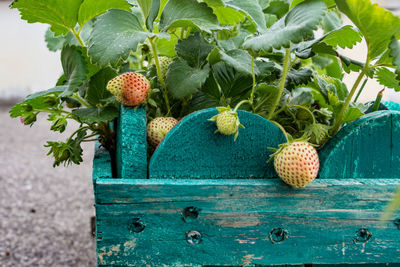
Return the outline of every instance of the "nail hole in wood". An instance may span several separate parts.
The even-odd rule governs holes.
[[[274,228],[270,233],[269,237],[271,242],[273,243],[277,243],[282,242],[286,239],[288,238],[288,233],[285,229],[281,228]]]
[[[394,220],[394,223],[398,230],[400,230],[400,218],[398,218]]]
[[[200,232],[196,231],[191,231],[186,234],[186,236],[187,242],[194,245],[199,244],[202,240],[202,234],[201,236]]]
[[[128,225],[129,232],[130,231],[134,233],[138,233],[142,232],[145,228],[145,225],[139,221],[141,219],[137,218],[132,218],[134,219],[131,219]]]
[[[356,231],[356,234],[354,239],[354,243],[364,243],[368,242],[371,238],[372,237],[372,233],[366,228],[360,228],[360,229]]]
[[[193,206],[191,206],[189,207],[184,208],[182,215],[183,220],[186,222],[193,220],[198,218],[199,214],[199,212],[202,210]]]

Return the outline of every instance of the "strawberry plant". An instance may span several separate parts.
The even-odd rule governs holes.
[[[61,50],[63,72],[54,88],[30,95],[11,109],[11,117],[21,117],[25,125],[33,125],[39,113],[47,113],[51,131],[63,132],[71,119],[80,125],[66,141],[49,141],[46,145],[55,160],[54,165],[74,163],[79,164],[82,160],[81,142],[97,140],[115,156],[115,135],[112,124],[119,114],[119,102],[131,106],[145,106],[149,123],[148,133],[153,146],[157,146],[166,133],[162,123],[155,123],[159,117],[168,117],[170,121],[177,120],[194,111],[217,106],[221,113],[215,119],[220,133],[237,135],[240,124],[236,111],[240,108],[260,115],[278,124],[296,139],[303,136],[316,146],[321,146],[337,133],[343,125],[363,115],[370,107],[355,101],[356,92],[361,93],[368,78],[376,78],[385,87],[400,90],[400,18],[368,0],[260,0],[256,1],[234,0],[101,0],[17,0],[10,6],[19,10],[23,19],[30,23],[45,23],[50,25],[45,37],[49,49],[53,51]],[[340,48],[351,48],[363,39],[367,43],[368,51],[365,62],[359,62],[341,55]],[[351,72],[360,72],[356,81],[349,91],[342,81],[344,75]],[[356,27],[342,24],[342,13],[351,19]]]

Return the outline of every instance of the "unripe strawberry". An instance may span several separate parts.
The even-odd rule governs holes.
[[[157,147],[161,142],[164,138],[165,136],[178,122],[179,121],[172,117],[158,117],[154,119],[147,125],[147,137],[148,141],[153,148]]]
[[[160,56],[159,59],[161,73],[164,78],[166,77],[166,74],[168,70],[168,67],[172,62],[173,61],[172,58],[167,57],[163,56]]]
[[[316,177],[318,173],[319,167],[319,160],[318,155],[316,149],[307,142],[302,141],[298,141],[289,144],[289,143],[281,145],[279,150],[273,155],[274,159],[274,166],[277,173],[280,178],[286,183],[296,188],[300,188],[305,186],[313,181]]]
[[[148,80],[141,74],[132,72],[128,72],[120,75],[114,78],[108,82],[106,89],[111,92],[119,102],[126,106],[136,106],[144,102],[148,94],[150,88],[150,84]]]
[[[217,126],[217,128],[216,132],[219,132],[224,135],[234,135],[234,140],[236,140],[238,133],[239,127],[244,129],[244,125],[240,124],[239,118],[237,112],[232,110],[228,107],[218,107],[219,114],[216,115],[209,119],[211,121],[215,121]]]

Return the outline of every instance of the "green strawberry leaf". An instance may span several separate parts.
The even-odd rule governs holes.
[[[91,105],[95,106],[98,104],[103,103],[108,100],[106,99],[111,97],[112,95],[106,88],[107,83],[112,79],[117,76],[117,72],[113,69],[109,67],[106,68],[101,70],[92,77],[91,77],[89,82],[88,85],[88,89],[85,97],[86,99]]]
[[[226,52],[222,50],[219,50],[220,60],[224,61],[227,65],[235,69],[240,72],[248,74],[248,75],[252,75],[252,57],[247,51],[239,49],[235,49]],[[259,75],[259,71],[257,66],[254,61],[253,69],[254,68],[255,75]]]
[[[290,43],[298,43],[307,38],[313,37],[313,31],[317,29],[320,21],[325,13],[326,7],[322,1],[311,0],[302,3],[296,6],[284,17],[277,22],[263,34],[246,40],[243,45],[246,49],[257,52],[271,52],[274,48],[279,49],[283,47],[289,47]]]
[[[228,6],[240,11],[244,12],[256,25],[259,32],[264,32],[267,30],[266,25],[265,17],[262,9],[258,1],[238,0],[232,0],[224,3]]]
[[[306,0],[294,0],[291,2],[290,9],[291,9],[297,5],[305,1]],[[326,4],[329,7],[335,5],[335,0],[323,0]]]
[[[211,32],[211,30],[215,30],[220,29],[217,18],[214,14],[212,9],[204,3],[200,3],[195,0],[169,0],[165,6],[161,16],[160,25],[160,30],[166,31],[170,28],[175,27],[194,27],[207,32]]]
[[[217,17],[218,21],[223,25],[234,25],[239,23],[244,20],[245,16],[244,14],[243,14],[239,11],[231,7],[225,5],[224,1],[222,0],[205,0],[204,2],[210,7],[212,8],[214,13]]]
[[[275,15],[278,18],[280,18],[284,16],[289,10],[289,1],[285,0],[268,0],[263,3],[260,3],[260,4],[263,8],[264,13],[269,14]]]
[[[389,11],[374,4],[369,0],[336,0],[337,7],[357,26],[363,35],[365,37],[368,49],[368,57],[371,61],[376,58],[384,52],[388,47],[393,35],[399,35],[400,29],[400,18],[395,16]]]
[[[392,37],[390,45],[390,55],[393,59],[392,64],[395,68],[395,71],[397,75],[397,80],[400,80],[400,42],[394,37]]]
[[[85,24],[89,21],[98,16],[106,12],[107,10],[112,9],[119,9],[123,10],[130,11],[131,5],[126,2],[126,0],[84,0],[80,7],[78,17],[78,22],[80,26],[84,25]]]
[[[67,90],[62,93],[62,96],[70,96],[74,92],[78,90],[80,86],[86,78],[88,73],[88,68],[85,56],[82,53],[82,49],[78,47],[74,46],[65,46],[61,53],[61,61],[67,83],[66,81]]]
[[[349,106],[346,110],[343,119],[343,123],[348,123],[355,120],[356,119],[364,115],[364,113],[357,107],[353,105],[354,106]]]
[[[96,107],[84,108],[76,109],[72,110],[72,113],[79,118],[79,120],[83,123],[91,124],[101,122],[108,122],[113,120],[119,116],[119,111],[117,107],[113,106],[108,106],[103,108],[101,107]]]
[[[77,22],[79,9],[82,1],[80,0],[54,0],[50,1],[44,0],[19,0],[14,2],[9,6],[12,8],[17,8],[20,12],[21,18],[25,20],[29,23],[34,23],[38,22],[42,23],[46,23],[50,25],[52,30],[56,36],[63,35],[67,33],[74,28]]]
[[[148,15],[146,19],[146,24],[147,28],[151,31],[153,31],[153,23],[157,17],[159,13],[160,9],[160,0],[151,0],[152,4]]]
[[[176,58],[169,66],[169,69],[167,73],[166,84],[168,90],[174,98],[181,99],[189,96],[197,91],[204,83],[209,75],[210,69],[209,65],[207,64],[201,69],[194,68],[190,66],[187,62],[180,58]]]
[[[190,67],[196,68],[200,68],[204,64],[207,57],[214,47],[204,40],[204,38],[198,32],[193,35],[189,36],[187,39],[179,40],[175,48],[177,55],[186,61]]]
[[[362,38],[361,33],[353,29],[351,25],[347,25],[339,29],[335,30],[334,30],[327,34],[323,41],[324,42],[329,45],[336,47],[338,46],[344,49],[345,48],[353,48],[353,46],[362,41]]]
[[[158,55],[161,56],[166,56],[172,58],[176,56],[175,46],[177,45],[179,39],[178,38],[176,35],[171,35],[171,39],[170,40],[164,39],[159,39],[155,42],[157,42],[157,47]]]
[[[142,13],[143,19],[146,20],[150,13],[150,11],[152,7],[152,0],[136,0],[136,1],[139,6]]]
[[[73,46],[80,46],[80,44],[76,37],[70,32],[69,32],[65,35],[63,35],[55,36],[53,32],[48,28],[45,34],[45,40],[47,44],[48,49],[51,51],[56,51],[61,50],[64,46],[68,45]],[[81,30],[80,35],[80,36],[84,43],[87,43],[91,33],[93,29],[93,23],[90,21],[84,25]]]
[[[379,83],[380,84],[384,86],[395,90],[396,91],[400,91],[400,85],[399,80],[395,79],[397,78],[395,73],[386,68],[377,68],[375,72],[375,77]]]
[[[73,35],[72,33],[68,33],[67,35],[63,35],[55,36],[53,32],[48,28],[45,34],[45,41],[49,50],[54,52],[62,49],[66,43],[68,43],[72,45],[79,45],[79,43]],[[72,40],[76,40],[74,44],[72,44]]]
[[[326,33],[336,29],[340,28],[342,25],[342,21],[339,14],[336,10],[331,10],[327,12],[322,21],[322,27]],[[327,4],[327,6],[331,6],[329,5]],[[333,0],[332,0],[333,2],[335,1]]]
[[[109,64],[115,65],[128,58],[130,51],[136,51],[138,44],[144,42],[148,35],[143,29],[137,17],[129,12],[121,10],[111,10],[103,15],[100,15],[94,24],[94,28],[92,32],[88,47],[90,48],[88,52],[93,62],[101,66],[105,66]]]
[[[252,79],[251,75],[239,72],[234,69],[223,62],[220,62],[212,66],[212,71],[218,84],[220,87],[225,97],[229,98],[230,97],[241,96],[247,92],[252,86]]]

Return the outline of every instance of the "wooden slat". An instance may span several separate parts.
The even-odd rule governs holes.
[[[398,178],[400,173],[400,139],[398,138],[400,131],[400,111],[380,111],[366,115],[342,128],[338,134],[327,143],[323,149],[319,152],[320,162],[319,178],[370,178],[374,179],[378,177],[383,178]]]
[[[149,178],[228,178],[232,177],[241,178],[258,178],[273,177],[276,175],[272,163],[267,163],[269,156],[272,152],[268,150],[268,147],[275,147],[284,142],[284,137],[280,130],[274,125],[260,116],[244,111],[238,111],[241,123],[247,128],[239,130],[239,136],[234,143],[233,136],[226,136],[219,133],[214,133],[217,128],[215,123],[207,120],[218,113],[216,109],[212,108],[196,112],[191,114],[186,117],[176,126],[169,132],[153,155],[149,164]]]
[[[97,238],[98,259],[100,265],[136,266],[229,265],[263,264],[344,263],[400,263],[400,231],[392,221],[379,222],[378,218],[400,183],[400,179],[359,179],[339,180],[335,179],[317,180],[304,189],[296,190],[290,188],[277,179],[261,180],[220,179],[216,180],[168,180],[164,179],[132,180],[98,179],[96,184]],[[282,227],[288,234],[286,240],[276,243],[271,242],[270,231]],[[356,232],[363,228],[368,229],[372,235],[368,242],[355,241]],[[187,240],[186,234],[191,231],[198,231],[202,236],[200,244],[190,244]],[[198,212],[197,218],[183,215],[192,215],[196,212],[185,212],[185,208],[194,207]]]
[[[117,147],[116,151],[117,169],[117,176],[120,178],[124,178],[147,179],[147,151],[146,128],[146,113],[144,108],[131,108],[121,105],[120,114],[117,126]]]

